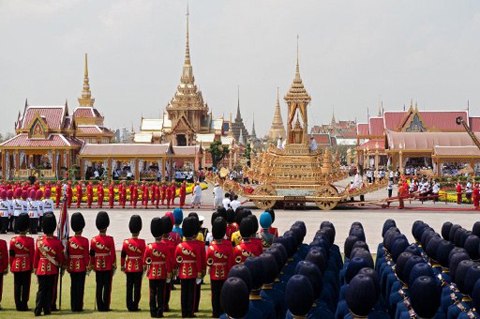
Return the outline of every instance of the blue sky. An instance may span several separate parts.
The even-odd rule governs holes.
[[[237,88],[239,84],[242,114],[250,130],[254,112],[257,134],[265,134],[271,123],[277,85],[283,97],[293,79],[296,54],[296,34],[300,35],[300,67],[305,86],[312,97],[309,113],[309,125],[329,122],[334,108],[336,118],[365,121],[367,106],[372,114],[377,112],[379,103],[383,101],[386,110],[399,110],[413,98],[421,109],[465,109],[469,99],[472,115],[480,115],[480,1],[363,1],[209,0],[190,0],[191,57],[196,81],[215,116],[235,116]],[[185,42],[185,19],[186,1],[82,1],[78,0],[58,1],[0,0],[0,106],[2,110],[2,133],[13,130],[13,124],[27,97],[31,105],[59,105],[68,100],[71,110],[75,107],[82,88],[84,51],[89,54],[91,88],[97,107],[105,116],[107,127],[139,127],[140,117],[157,117],[172,97],[180,78]],[[284,121],[286,105],[282,102]]]

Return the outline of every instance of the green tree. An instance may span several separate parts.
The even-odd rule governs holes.
[[[245,150],[243,155],[246,160],[247,165],[249,168],[251,163],[250,161],[251,155],[253,151],[249,142],[246,146]]]
[[[217,167],[218,163],[227,155],[229,154],[229,150],[228,146],[221,145],[221,141],[215,141],[213,142],[212,142],[207,150],[211,155],[212,159],[212,165],[213,167]]]

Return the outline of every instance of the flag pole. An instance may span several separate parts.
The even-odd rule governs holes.
[[[63,192],[62,205],[61,211],[59,216],[59,220],[57,226],[57,236],[59,240],[61,240],[62,244],[64,248],[64,253],[65,257],[67,256],[66,247],[67,249],[68,233],[69,231],[67,206],[66,191],[65,187],[62,187]],[[63,309],[62,308],[62,299],[63,277],[63,265],[59,264],[58,269],[59,267],[59,310]]]

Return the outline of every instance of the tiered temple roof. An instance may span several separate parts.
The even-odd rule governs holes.
[[[274,116],[273,118],[271,127],[269,131],[269,139],[275,141],[279,139],[277,138],[282,138],[284,141],[286,137],[286,133],[282,118],[280,105],[279,96],[279,89],[277,86],[276,106],[275,104]]]

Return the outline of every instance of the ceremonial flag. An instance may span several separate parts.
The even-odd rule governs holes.
[[[60,213],[57,226],[57,236],[58,238],[62,243],[64,247],[65,251],[66,251],[68,239],[69,237],[69,221],[67,207],[67,202],[65,196],[63,200],[62,199],[62,204]]]

